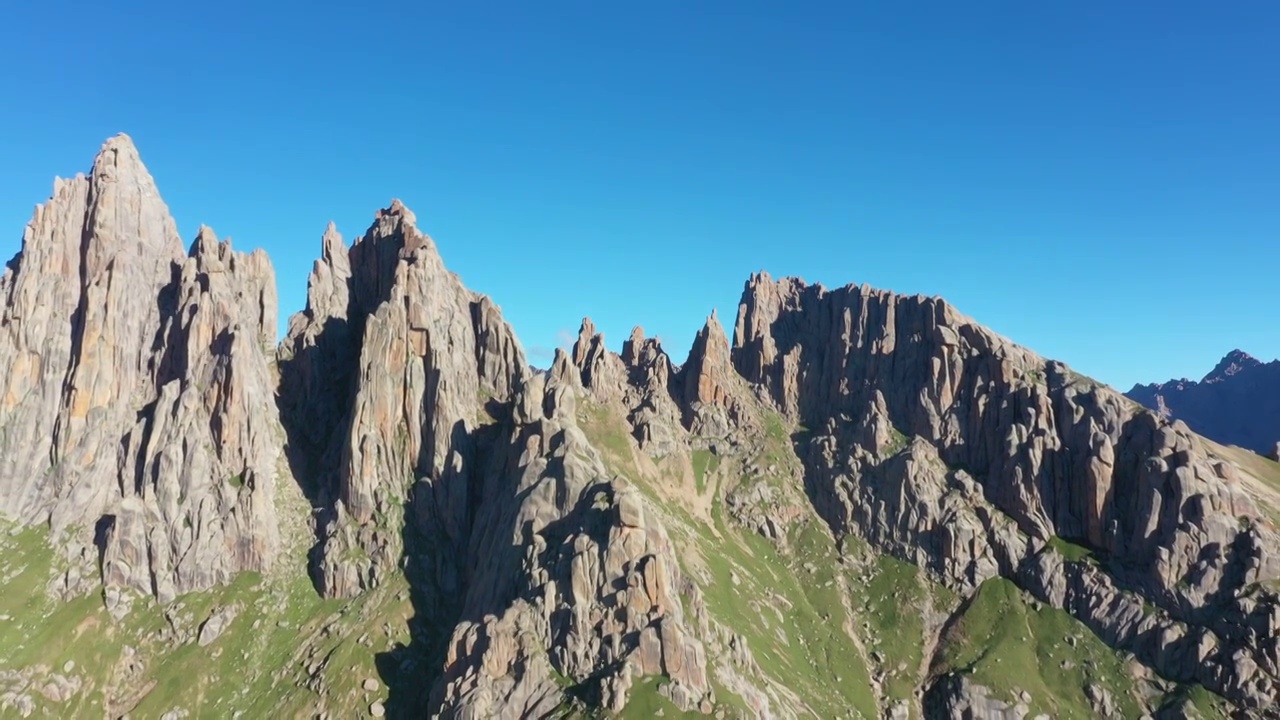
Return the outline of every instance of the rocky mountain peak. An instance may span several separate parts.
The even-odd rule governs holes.
[[[635,365],[639,360],[640,354],[645,342],[644,331],[642,327],[638,325],[633,328],[629,337],[624,343],[621,355],[624,364],[631,366]]]
[[[322,249],[320,261],[331,265],[340,257],[345,265],[347,256],[347,249],[345,243],[334,222],[329,221],[322,236]]]
[[[375,214],[373,225],[347,251],[332,226],[322,235],[322,254],[312,271],[307,311],[294,316],[281,350],[282,386],[288,392],[284,420],[304,469],[302,481],[323,511],[317,575],[324,594],[345,598],[379,585],[398,562],[405,542],[395,522],[421,523],[421,531],[448,548],[466,545],[473,500],[465,489],[472,480],[476,439],[471,434],[492,409],[488,404],[508,405],[529,374],[523,353],[495,303],[466,289],[456,275],[447,271],[432,240],[417,228],[415,215],[398,199]],[[403,514],[411,496],[421,498],[423,511],[417,519]]]
[[[1226,354],[1200,382],[1187,379],[1136,385],[1126,393],[1127,397],[1151,409],[1163,418],[1184,421],[1196,432],[1222,443],[1240,446],[1261,454],[1270,452],[1280,436],[1280,361],[1262,362],[1237,348]]]
[[[396,218],[410,225],[416,226],[417,221],[416,216],[399,198],[393,198],[388,208],[379,211],[377,215],[378,220],[385,218]]]
[[[120,133],[104,141],[94,160],[92,167],[92,173],[95,177],[128,180],[132,178],[149,181],[153,187],[154,183],[142,162],[140,155],[131,137],[125,133]]]
[[[574,345],[572,358],[573,364],[581,368],[587,367],[589,358],[596,346],[603,346],[604,334],[597,334],[593,321],[588,317],[584,317],[581,321],[577,339]]]
[[[1231,377],[1244,370],[1262,365],[1260,361],[1241,350],[1235,349],[1225,355],[1217,364],[1201,381],[1207,383],[1219,382]]]
[[[23,235],[23,246],[0,281],[0,297],[4,297],[0,358],[9,372],[0,382],[0,393],[12,427],[25,429],[0,440],[3,474],[17,479],[0,487],[0,510],[29,522],[48,520],[58,529],[102,514],[112,501],[112,483],[117,472],[115,452],[98,447],[130,422],[138,409],[120,398],[144,399],[155,360],[152,345],[162,319],[162,304],[138,299],[171,297],[174,275],[185,254],[176,227],[128,136],[118,136],[107,141],[98,152],[89,175],[55,183],[53,196],[36,210]]]
[[[728,339],[714,309],[695,337],[688,359],[682,367],[685,391],[684,401],[687,405],[700,404],[726,404],[729,394],[727,383],[733,373]]]
[[[277,533],[272,499],[276,474],[275,411],[263,344],[274,340],[276,304],[274,275],[264,254],[238,254],[202,226],[187,253],[153,180],[128,135],[109,139],[98,152],[89,175],[55,183],[55,196],[36,210],[24,236],[23,249],[0,284],[4,299],[0,359],[12,371],[2,380],[6,431],[0,437],[1,511],[28,523],[46,522],[64,536],[77,560],[59,583],[62,593],[75,594],[97,571],[99,557],[108,606],[116,614],[127,612],[132,594],[153,594],[162,600],[226,581],[242,570],[268,568],[274,559]]]
[[[623,393],[627,378],[628,372],[621,358],[607,349],[603,333],[597,333],[594,323],[588,318],[583,318],[577,340],[572,349],[572,363],[580,372],[582,385],[589,388],[602,397],[616,399]]]

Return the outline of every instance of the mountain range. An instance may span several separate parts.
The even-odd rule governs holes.
[[[1196,432],[1220,442],[1246,448],[1275,459],[1280,451],[1280,359],[1264,363],[1238,349],[1230,352],[1199,382],[1184,379],[1146,385],[1135,385],[1126,395],[1168,419],[1180,419]]]
[[[54,182],[53,196],[36,210],[0,289],[0,510],[7,532],[0,534],[0,713],[24,717],[648,717],[690,714],[717,717],[1280,717],[1280,464],[1201,436],[1193,428],[987,330],[941,299],[850,285],[834,289],[759,272],[746,281],[729,336],[713,311],[680,366],[638,326],[614,353],[588,319],[547,371],[532,368],[499,307],[447,270],[436,245],[404,204],[393,200],[351,245],[330,224],[309,278],[307,301],[277,344],[275,274],[264,252],[241,253],[204,226],[187,247],[131,139],[121,134],[103,144],[89,174]]]

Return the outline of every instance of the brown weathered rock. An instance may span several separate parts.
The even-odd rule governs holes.
[[[695,338],[688,360],[681,369],[681,381],[683,385],[682,406],[684,410],[685,425],[697,435],[722,437],[730,433],[735,408],[733,400],[737,383],[729,353],[729,343],[714,310]]]
[[[685,403],[691,406],[696,403],[725,405],[729,397],[728,383],[732,372],[729,355],[729,344],[714,310],[696,337],[688,361],[683,369],[685,376]]]

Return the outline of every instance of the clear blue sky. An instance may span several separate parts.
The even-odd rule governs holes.
[[[1133,381],[1203,375],[1233,346],[1267,359],[1280,355],[1280,4],[1273,2],[994,2],[841,3],[682,2],[407,3],[304,2],[51,2],[8,2],[0,13],[0,133],[5,139],[0,178],[0,255],[14,254],[33,205],[48,197],[52,176],[84,171],[103,139],[121,130],[132,134],[188,241],[203,221],[244,249],[265,247],[276,263],[283,317],[303,306],[306,277],[329,219],[351,240],[393,196],[404,199],[467,285],[495,297],[537,363],[589,314],[616,349],[635,323],[662,337],[678,362],[713,306],[730,325],[744,281],[756,269],[836,286],[852,282],[947,297],[966,313],[1025,345],[1126,390]]]

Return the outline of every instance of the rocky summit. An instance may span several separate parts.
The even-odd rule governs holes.
[[[1144,405],[991,332],[937,297],[907,296],[857,285],[834,289],[762,273],[749,278],[734,314],[711,313],[681,364],[638,326],[614,353],[589,319],[547,370],[532,367],[496,303],[464,286],[408,208],[394,200],[351,245],[330,224],[309,278],[307,301],[278,345],[275,274],[263,252],[242,253],[203,226],[187,247],[129,137],[106,142],[87,176],[55,181],[52,197],[37,209],[0,283],[0,513],[0,577],[0,715],[20,717],[434,717],[995,718],[1280,717],[1280,464],[1235,446],[1191,418]],[[1199,384],[1224,388],[1258,369],[1237,357]]]
[[[1185,379],[1146,385],[1135,385],[1126,395],[1169,420],[1181,419],[1194,431],[1218,442],[1242,447],[1275,459],[1280,459],[1280,359],[1265,363],[1238,349],[1230,352],[1200,381]]]

